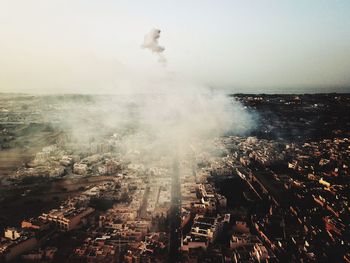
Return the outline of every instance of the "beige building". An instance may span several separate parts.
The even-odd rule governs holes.
[[[61,230],[65,231],[69,231],[78,227],[82,224],[84,219],[93,212],[94,212],[94,209],[89,207],[87,208],[83,208],[77,209],[73,207],[69,207],[71,208],[54,209],[52,210],[48,213],[43,213],[39,218],[46,221],[51,222],[58,226]]]
[[[0,262],[8,262],[13,260],[22,254],[29,251],[33,249],[37,246],[37,241],[35,237],[27,233],[23,233],[14,228],[6,228],[4,234],[4,239],[1,239],[0,246]]]

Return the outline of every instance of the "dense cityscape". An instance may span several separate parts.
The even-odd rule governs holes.
[[[238,103],[252,117],[250,128],[215,136],[191,137],[184,143],[168,144],[177,149],[160,148],[152,134],[134,131],[138,129],[129,123],[115,126],[105,122],[89,123],[89,119],[83,120],[90,129],[75,130],[78,119],[70,120],[69,125],[65,122],[69,112],[80,111],[71,106],[81,104],[87,112],[95,102],[94,96],[82,95],[39,96],[20,94],[0,94],[0,262],[331,262],[350,262],[350,191],[350,115],[350,94],[268,95],[237,94],[229,96],[233,103]],[[138,115],[130,104],[126,116]]]

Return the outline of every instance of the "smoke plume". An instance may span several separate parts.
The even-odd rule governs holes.
[[[157,71],[156,78],[149,80],[141,78],[136,84],[130,81],[129,85],[123,85],[120,91],[129,91],[116,95],[82,96],[64,97],[53,103],[58,110],[47,119],[57,118],[59,124],[70,136],[71,142],[86,147],[91,143],[105,141],[113,134],[119,140],[115,146],[115,150],[122,153],[123,158],[127,158],[130,162],[139,163],[149,166],[155,165],[164,157],[171,158],[178,155],[182,157],[188,148],[203,152],[214,152],[216,147],[213,143],[216,139],[227,134],[244,135],[254,126],[254,120],[251,114],[234,98],[205,86],[181,79],[175,74],[171,74],[165,70]],[[159,45],[160,29],[152,29],[145,37],[142,47],[160,56],[160,60],[165,62],[162,52],[166,49]]]
[[[142,43],[142,48],[148,49],[159,56],[159,62],[164,63],[162,64],[166,63],[166,60],[162,53],[163,53],[165,49],[164,47],[159,45],[158,40],[160,38],[160,34],[161,30],[154,28],[149,32],[149,33],[145,35],[143,45]]]

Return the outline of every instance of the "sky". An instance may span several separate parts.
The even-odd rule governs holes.
[[[171,88],[188,83],[222,89],[229,92],[258,93],[322,92],[347,91],[346,87],[350,87],[350,0],[221,0],[133,1],[103,0],[0,0],[0,92],[51,93],[107,93],[144,92],[171,82]],[[165,47],[163,54],[167,63],[159,63],[157,56],[148,50],[141,48],[144,36],[153,28],[161,29],[159,44]]]

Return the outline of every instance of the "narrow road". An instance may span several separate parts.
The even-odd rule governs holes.
[[[169,221],[170,225],[170,230],[169,251],[169,255],[168,262],[171,263],[180,262],[180,254],[179,252],[181,244],[181,228],[180,230],[181,222],[180,214],[181,208],[181,187],[180,183],[179,164],[179,160],[175,158],[173,165],[171,197],[172,204],[171,204]]]

